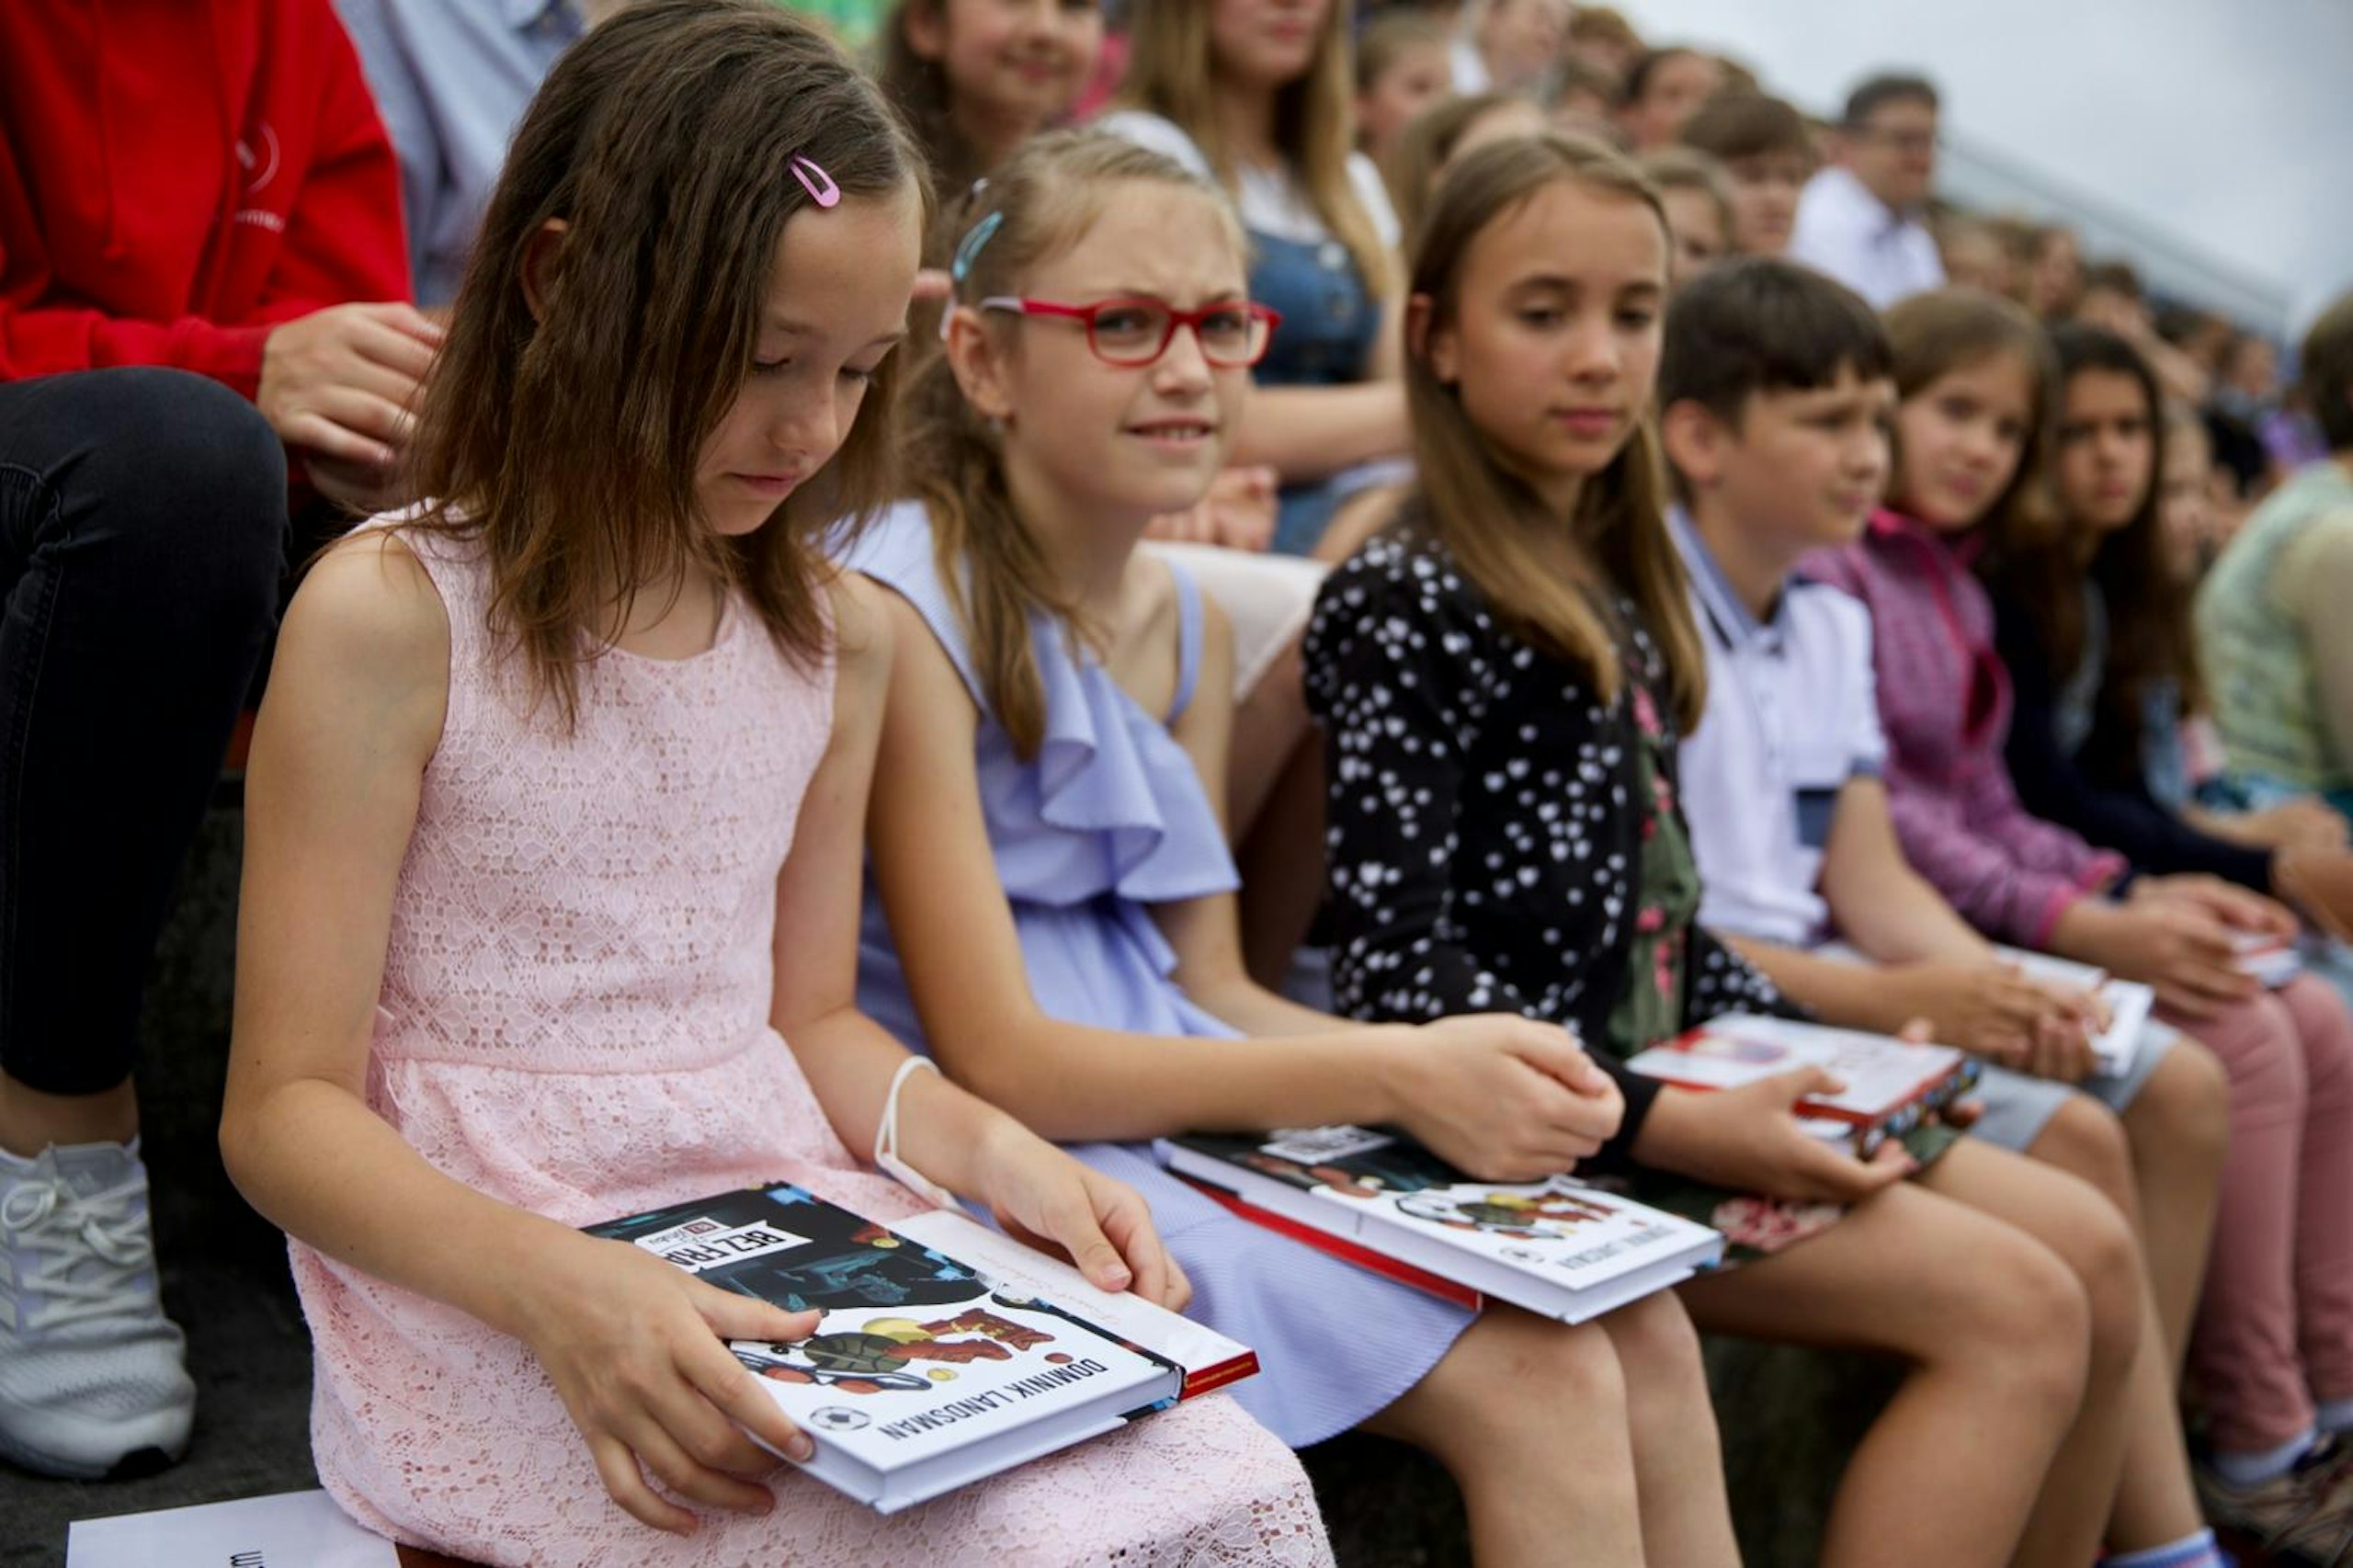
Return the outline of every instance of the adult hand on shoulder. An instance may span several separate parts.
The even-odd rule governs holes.
[[[1807,1067],[1768,1076],[1730,1090],[1698,1091],[1664,1087],[1644,1123],[1632,1153],[1646,1165],[1742,1191],[1796,1200],[1855,1204],[1913,1174],[1918,1165],[1898,1141],[1889,1140],[1869,1163],[1809,1136],[1799,1128],[1793,1108],[1805,1096],[1836,1092],[1838,1080],[1821,1067]]]
[[[331,306],[274,328],[265,343],[256,405],[289,448],[369,470],[385,471],[406,445],[414,426],[414,402],[443,338],[441,329],[408,303],[383,302]]]
[[[773,1494],[752,1479],[774,1470],[777,1460],[752,1439],[804,1460],[813,1446],[728,1348],[726,1339],[790,1341],[813,1334],[819,1313],[789,1312],[756,1299],[718,1289],[629,1244],[575,1235],[532,1260],[522,1279],[516,1331],[546,1369],[568,1413],[588,1443],[599,1476],[617,1505],[652,1527],[687,1536],[696,1528],[696,1516],[662,1497],[646,1483],[649,1475],[680,1497],[710,1506],[765,1513],[773,1506]]]
[[[1091,1168],[1006,1117],[999,1117],[983,1138],[973,1196],[986,1205],[1006,1233],[1043,1251],[1067,1256],[1093,1285],[1112,1292],[1130,1290],[1171,1311],[1181,1311],[1191,1298],[1190,1283],[1160,1240],[1145,1199],[1128,1185]]]
[[[413,499],[403,483],[398,464],[389,469],[344,462],[313,454],[301,459],[303,469],[313,488],[324,498],[357,513],[374,514],[393,510]]]
[[[1399,1121],[1442,1158],[1480,1180],[1531,1181],[1566,1172],[1617,1131],[1625,1108],[1618,1087],[1564,1028],[1514,1015],[1464,1015],[1422,1025],[1402,1039],[1392,1068]]]

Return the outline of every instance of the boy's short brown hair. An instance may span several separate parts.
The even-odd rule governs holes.
[[[1682,130],[1681,142],[1726,164],[1745,158],[1787,152],[1811,161],[1814,154],[1813,141],[1803,116],[1787,101],[1765,94],[1736,92],[1721,93],[1702,106]]]
[[[2300,348],[2300,382],[2332,453],[2353,450],[2353,290],[2331,302],[2309,330]]]
[[[1676,293],[1665,319],[1656,402],[1661,411],[1678,402],[1694,401],[1726,424],[1738,427],[1753,397],[1769,392],[1818,391],[1834,385],[1843,369],[1866,381],[1893,378],[1893,350],[1879,318],[1862,300],[1843,285],[1810,268],[1772,256],[1736,257],[1710,268]]]

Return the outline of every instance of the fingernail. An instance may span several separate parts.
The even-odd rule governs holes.
[[[787,1456],[795,1461],[804,1463],[813,1458],[814,1450],[813,1441],[806,1433],[796,1433],[786,1446]]]

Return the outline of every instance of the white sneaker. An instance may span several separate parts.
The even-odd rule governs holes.
[[[97,1143],[50,1148],[29,1162],[0,1152],[0,1455],[39,1472],[74,1479],[102,1478],[135,1459],[148,1464],[177,1459],[188,1444],[196,1389],[185,1368],[185,1336],[162,1311],[149,1219],[147,1174],[133,1144]]]

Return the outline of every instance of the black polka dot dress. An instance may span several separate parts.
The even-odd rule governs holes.
[[[1606,704],[1583,668],[1540,652],[1495,621],[1483,595],[1434,540],[1405,530],[1380,537],[1331,575],[1320,596],[1305,646],[1309,704],[1327,729],[1327,844],[1334,990],[1339,1010],[1357,1018],[1423,1021],[1462,1013],[1509,1011],[1570,1027],[1604,1064],[1722,1011],[1794,1012],[1762,975],[1696,925],[1697,878],[1659,872],[1689,862],[1674,778],[1676,742],[1660,656],[1630,600],[1612,602],[1628,680]],[[1656,1090],[1620,1073],[1628,1116],[1606,1156],[1623,1157]]]

